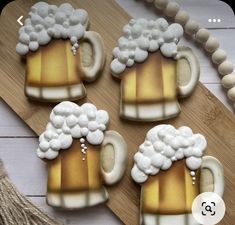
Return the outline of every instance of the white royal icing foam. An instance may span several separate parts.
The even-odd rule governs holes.
[[[140,63],[146,60],[148,56],[148,52],[154,52],[160,49],[162,54],[167,57],[177,57],[177,44],[180,38],[183,34],[183,29],[181,25],[177,23],[174,23],[170,25],[168,23],[165,19],[161,18],[154,20],[149,20],[142,18],[138,19],[131,19],[129,23],[123,27],[123,35],[118,41],[118,47],[113,48],[113,54],[114,58],[111,64],[111,70],[114,75],[117,75],[121,73],[128,67],[133,66],[134,62]]]
[[[189,169],[192,170],[190,173],[192,177],[195,177],[195,173],[194,171],[200,168],[202,161],[203,152],[207,145],[206,139],[200,134],[193,134],[192,130],[188,127],[184,126],[176,129],[171,125],[158,125],[150,130],[147,134],[146,138],[143,144],[140,145],[139,150],[134,157],[134,165],[131,172],[132,177],[136,182],[141,183],[145,182],[148,178],[149,175],[155,175],[161,170],[168,170],[172,165],[176,161],[186,158],[186,164]]]
[[[75,9],[68,3],[61,4],[58,8],[56,5],[51,5],[44,2],[39,2],[31,7],[29,14],[29,18],[26,19],[23,26],[19,29],[19,42],[16,47],[16,51],[21,55],[26,55],[30,51],[37,51],[40,45],[45,45],[49,43],[53,38],[58,39],[62,38],[65,39],[70,38],[72,46],[71,50],[75,55],[78,47],[79,47],[78,42],[84,35],[88,22],[88,14],[85,10],[81,9]]]
[[[103,110],[98,110],[94,105],[90,103],[86,103],[81,106],[69,101],[64,101],[54,107],[50,115],[50,122],[47,124],[46,131],[40,135],[39,140],[39,146],[37,150],[37,154],[39,158],[53,159],[58,156],[61,149],[68,149],[72,144],[74,138],[80,138],[81,150],[85,156],[87,149],[85,142],[85,137],[87,142],[93,145],[98,145],[102,143],[104,138],[104,132],[109,121],[109,116],[107,112]]]

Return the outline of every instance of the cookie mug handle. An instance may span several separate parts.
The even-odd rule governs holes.
[[[214,192],[222,197],[224,192],[224,176],[223,167],[221,163],[215,158],[211,156],[204,156],[202,159],[201,171],[203,169],[208,169],[211,173],[213,177],[213,184],[214,188],[213,192]],[[203,190],[201,190],[202,191],[203,193]],[[202,187],[200,188],[202,189]]]
[[[178,53],[176,58],[177,60],[184,59],[187,61],[190,67],[190,70],[191,74],[190,75],[190,79],[188,83],[184,85],[179,85],[178,88],[178,93],[179,97],[183,98],[189,96],[195,88],[199,80],[200,70],[200,68],[199,63],[196,57],[190,48],[183,46],[179,46],[178,49]]]
[[[102,144],[101,153],[101,171],[104,180],[107,185],[111,185],[114,184],[120,180],[123,176],[125,172],[127,165],[127,147],[126,143],[121,135],[115,131],[106,131],[105,134],[104,140]]]
[[[91,44],[92,50],[92,52],[86,53],[90,55],[86,56],[82,55],[84,57],[94,57],[92,65],[86,65],[86,63],[82,63],[81,61],[82,68],[85,75],[84,79],[87,81],[91,81],[95,80],[99,72],[103,68],[105,60],[104,45],[101,37],[97,32],[91,31],[86,31],[85,33],[83,42],[81,44],[82,46],[84,42]],[[81,59],[82,61],[85,59]]]

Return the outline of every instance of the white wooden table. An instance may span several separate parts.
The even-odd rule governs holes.
[[[122,224],[110,210],[104,205],[89,209],[72,212],[67,212],[55,210],[47,206],[45,202],[46,182],[46,167],[44,163],[36,157],[35,151],[38,144],[38,138],[17,116],[1,99],[0,102],[0,158],[2,158],[11,179],[20,191],[32,199],[33,202],[47,211],[52,215],[64,220],[65,224],[80,225],[117,225]],[[193,19],[197,20],[206,27],[209,28],[211,33],[219,39],[221,46],[228,54],[230,60],[235,64],[235,24],[233,12],[229,6],[224,3],[217,0],[178,0],[182,8],[189,12]],[[185,43],[193,48],[199,59],[201,66],[201,82],[216,96],[220,99],[229,110],[234,111],[231,103],[227,100],[226,93],[222,88],[220,84],[220,79],[215,67],[211,63],[206,55],[202,50],[197,48],[193,42],[184,38],[181,42],[183,44]],[[143,17],[153,19],[159,17],[151,7],[142,1],[128,0],[116,0],[133,18]],[[221,23],[209,23],[208,19],[221,19]]]

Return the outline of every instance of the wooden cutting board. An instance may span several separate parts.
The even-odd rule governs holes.
[[[100,109],[104,109],[108,111],[110,115],[110,129],[116,130],[122,134],[128,145],[128,151],[129,163],[125,178],[117,186],[109,188],[110,200],[107,204],[117,216],[127,225],[138,225],[139,209],[140,187],[133,182],[130,177],[130,171],[133,164],[132,159],[139,146],[144,140],[147,131],[159,123],[142,123],[130,122],[120,119],[118,114],[119,108],[120,82],[111,77],[109,67],[112,56],[112,50],[121,34],[122,27],[129,21],[130,17],[112,0],[102,0],[96,5],[93,0],[68,1],[76,8],[83,8],[88,11],[91,24],[90,29],[99,32],[102,36],[104,40],[106,51],[106,65],[102,76],[95,82],[90,84],[86,84],[88,94],[86,99],[76,102],[79,104],[86,102],[92,102]],[[190,126],[194,132],[199,132],[205,135],[208,142],[207,154],[217,157],[221,161],[224,166],[225,174],[226,188],[224,197],[227,208],[227,212],[224,220],[219,224],[228,225],[233,224],[235,219],[235,206],[234,202],[235,196],[235,177],[234,173],[235,169],[234,157],[235,141],[235,116],[230,112],[201,84],[199,84],[193,96],[188,99],[181,101],[182,112],[178,118],[168,120],[164,123],[170,123],[178,127],[183,125]],[[30,101],[24,96],[25,62],[21,60],[15,51],[15,47],[18,40],[18,33],[19,25],[16,21],[20,14],[26,17],[29,9],[36,1],[20,0],[11,3],[3,10],[0,21],[1,30],[0,37],[0,94],[3,99],[38,135],[43,132],[48,121],[50,111],[54,105]],[[52,4],[60,4],[65,1],[57,0],[59,1],[46,1]]]

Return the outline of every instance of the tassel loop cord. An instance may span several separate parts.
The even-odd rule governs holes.
[[[0,158],[0,224],[3,225],[56,225],[60,225],[64,224],[55,220],[42,211],[31,202],[25,196],[21,195],[11,182],[6,173],[2,160]]]

